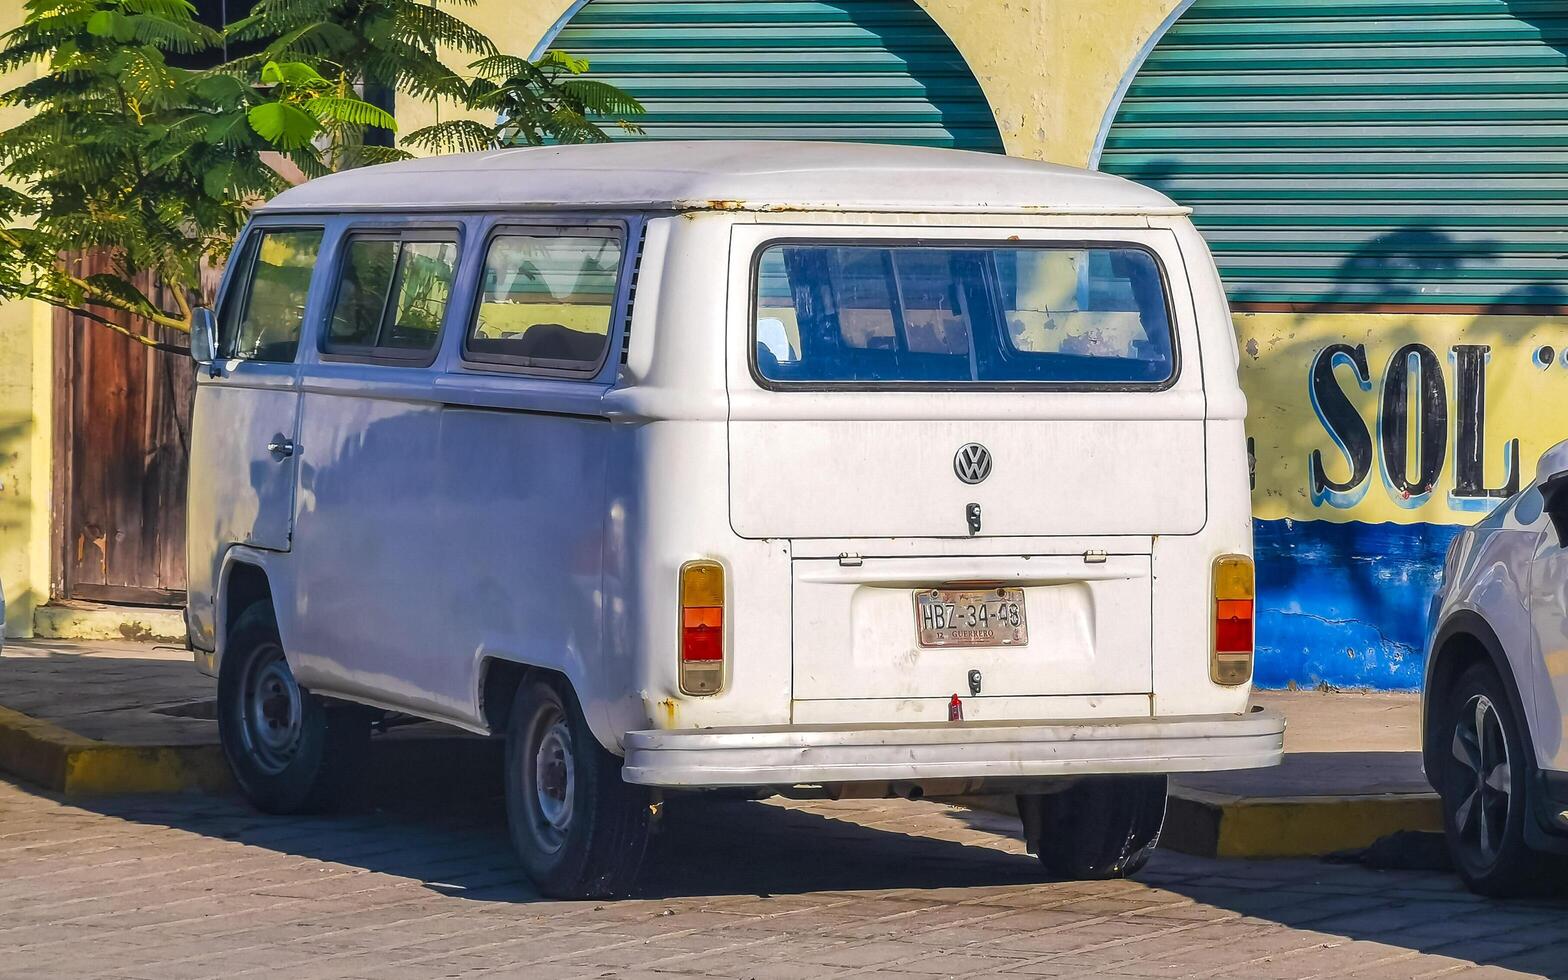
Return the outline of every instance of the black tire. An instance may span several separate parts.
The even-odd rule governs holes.
[[[1059,793],[1018,795],[1018,806],[1031,847],[1047,871],[1058,878],[1073,880],[1096,880],[1131,877],[1144,867],[1156,848],[1166,809],[1167,776],[1159,775],[1101,776],[1084,777]]]
[[[1478,894],[1501,897],[1534,893],[1543,886],[1542,856],[1532,851],[1525,842],[1526,788],[1533,767],[1506,691],[1494,668],[1482,662],[1467,668],[1442,695],[1442,723],[1436,730],[1432,756],[1438,760],[1445,838],[1453,865],[1467,886]]]
[[[578,899],[626,895],[634,885],[645,854],[650,831],[651,799],[647,790],[622,781],[620,759],[600,746],[587,725],[575,696],[566,684],[532,679],[521,684],[510,712],[507,735],[505,784],[509,830],[522,865],[543,894],[551,898]]]
[[[232,773],[243,794],[259,809],[271,814],[319,813],[332,807],[362,770],[370,732],[370,712],[353,705],[329,705],[297,684],[287,663],[271,604],[262,600],[243,610],[230,629],[219,673],[217,715],[221,745]]]

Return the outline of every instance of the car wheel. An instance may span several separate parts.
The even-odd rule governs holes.
[[[521,685],[511,710],[507,736],[505,784],[509,827],[514,846],[527,873],[546,896],[569,899],[625,895],[635,884],[650,834],[651,800],[648,790],[625,783],[621,777],[621,760],[601,747],[587,725],[576,699],[567,686],[536,679]]]
[[[1524,842],[1526,784],[1531,767],[1504,686],[1490,665],[1478,664],[1466,669],[1447,693],[1439,756],[1444,767],[1440,779],[1446,841],[1456,870],[1471,890],[1489,896],[1517,895],[1531,886],[1539,859]]]
[[[283,814],[317,812],[337,803],[351,776],[360,773],[370,731],[369,713],[353,705],[330,706],[298,685],[286,658],[270,604],[263,602],[247,607],[230,631],[219,673],[217,712],[221,745],[233,776],[245,796],[261,811]]]
[[[1021,795],[1016,799],[1030,849],[1051,874],[1069,880],[1094,880],[1129,877],[1141,870],[1156,848],[1166,809],[1167,778],[1163,775],[1086,776],[1060,792]]]

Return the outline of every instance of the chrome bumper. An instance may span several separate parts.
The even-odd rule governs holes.
[[[1286,719],[1277,711],[1254,709],[1247,714],[1118,719],[1052,724],[1018,722],[1001,724],[853,725],[791,726],[631,732],[626,735],[623,779],[634,784],[663,787],[781,786],[875,782],[922,783],[949,780],[1000,781],[1094,774],[1169,773],[1259,768],[1280,763]]]

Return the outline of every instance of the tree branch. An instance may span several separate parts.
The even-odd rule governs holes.
[[[114,332],[122,335],[143,346],[164,352],[181,355],[190,355],[189,348],[168,344],[142,334],[137,333],[100,315],[84,308],[53,300],[45,300],[65,312],[80,316],[99,324]]]

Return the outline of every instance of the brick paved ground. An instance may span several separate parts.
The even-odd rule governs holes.
[[[1266,978],[1568,975],[1568,901],[1501,903],[1471,898],[1445,873],[1389,872],[1311,862],[1215,862],[1161,853],[1139,881],[1080,884],[1044,882],[1003,819],[929,802],[765,803],[700,800],[671,805],[639,898],[616,903],[559,903],[538,900],[510,861],[499,806],[483,784],[476,803],[455,806],[446,797],[383,795],[361,813],[313,819],[261,817],[234,800],[189,796],[65,803],[0,780],[0,977],[99,976],[149,978],[516,976],[530,978],[740,978],[1137,976]]]

